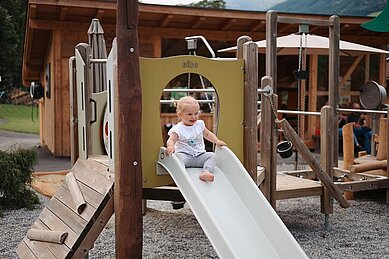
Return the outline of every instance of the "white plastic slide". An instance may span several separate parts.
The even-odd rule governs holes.
[[[229,148],[225,147],[216,149],[216,158],[215,181],[211,183],[199,180],[200,168],[185,168],[174,154],[166,157],[163,146],[159,155],[158,164],[164,167],[170,174],[183,195],[220,258],[237,258],[241,259],[260,258],[272,259],[279,258],[308,258],[297,242],[268,202],[238,159]]]

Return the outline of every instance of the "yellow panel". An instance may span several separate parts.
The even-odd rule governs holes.
[[[156,176],[156,163],[160,145],[164,146],[160,124],[160,98],[163,90],[170,81],[179,75],[187,73],[195,73],[200,74],[208,79],[215,88],[218,95],[220,112],[218,126],[218,137],[227,143],[229,147],[239,158],[242,162],[243,156],[243,104],[244,76],[243,72],[244,60],[214,60],[197,56],[177,56],[168,58],[156,59],[140,58],[140,65],[142,93],[142,158],[144,185],[145,188],[165,185],[173,182],[169,176]]]

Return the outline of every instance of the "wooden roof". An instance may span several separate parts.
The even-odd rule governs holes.
[[[161,35],[166,38],[182,38],[189,35],[204,35],[207,39],[234,42],[239,36],[249,35],[255,40],[265,39],[265,12],[242,11],[236,10],[194,8],[181,6],[171,6],[144,4],[139,4],[139,34],[144,36]],[[50,42],[52,30],[79,31],[86,32],[93,18],[98,18],[106,33],[115,34],[116,10],[116,1],[102,0],[91,1],[87,0],[29,0],[26,25],[23,60],[23,79],[26,86],[30,81],[39,79],[40,72],[44,70],[44,62]],[[389,33],[377,33],[361,28],[360,24],[370,20],[370,17],[354,17],[348,16],[340,18],[341,26],[341,39],[377,47],[382,47],[389,43]],[[298,32],[298,26],[289,24],[278,24],[278,36]],[[279,13],[279,15],[291,17],[328,20],[329,16],[321,15]],[[310,33],[327,36],[329,31],[326,27],[310,26]]]

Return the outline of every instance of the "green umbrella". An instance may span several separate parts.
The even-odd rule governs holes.
[[[377,32],[389,32],[389,7],[388,3],[387,3],[383,11],[376,17],[368,22],[361,24],[362,27],[368,30],[374,31]]]

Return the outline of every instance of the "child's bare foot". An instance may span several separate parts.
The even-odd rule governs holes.
[[[214,180],[214,175],[211,173],[207,171],[203,171],[199,176],[199,179],[203,181],[209,182],[213,182]]]

